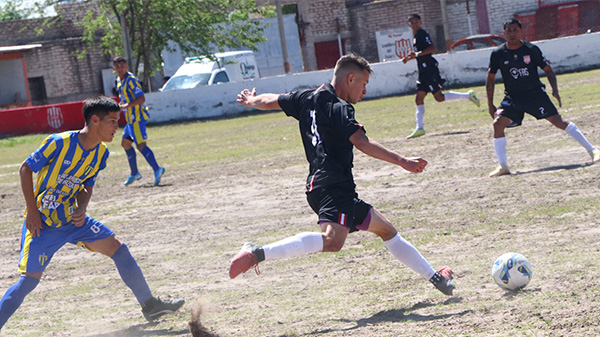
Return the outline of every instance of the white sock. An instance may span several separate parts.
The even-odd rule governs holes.
[[[321,252],[323,249],[323,238],[321,233],[311,232],[303,232],[279,241],[267,245],[262,247],[265,254],[265,260],[293,257],[312,253]]]
[[[425,109],[424,105],[417,105],[416,108],[416,128],[419,129],[424,129],[423,123],[424,125],[424,119]]]
[[[420,254],[418,250],[407,241],[402,238],[400,234],[396,234],[393,238],[387,241],[384,241],[384,243],[393,256],[398,260],[423,277],[427,280],[431,279],[435,272],[430,263]]]
[[[505,137],[500,137],[502,138],[494,138],[493,141],[494,148],[498,162],[498,164],[504,168],[508,168],[506,152],[506,146],[507,142]]]
[[[459,100],[463,99],[464,100],[468,100],[470,97],[469,93],[462,93],[450,91],[445,93],[444,94],[445,101]]]
[[[565,132],[574,139],[588,151],[595,149],[595,148],[586,138],[580,131],[576,125],[573,123],[571,121],[565,129]]]

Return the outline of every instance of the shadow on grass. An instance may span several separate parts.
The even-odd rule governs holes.
[[[561,165],[535,169],[526,171],[517,171],[511,174],[514,175],[519,175],[532,173],[545,172],[556,171],[565,170],[569,170],[578,169],[590,166],[593,164],[591,163],[587,163],[585,164]]]
[[[473,311],[471,310],[466,310],[461,312],[438,315],[424,315],[413,313],[411,311],[439,305],[436,303],[426,303],[420,302],[407,309],[394,309],[381,311],[370,317],[357,320],[355,325],[347,328],[333,329],[323,329],[304,334],[305,335],[317,335],[325,333],[335,332],[348,331],[384,322],[399,322],[418,321],[416,322],[446,319],[455,316],[462,316]],[[461,302],[463,298],[459,297],[454,297],[445,301],[444,305]],[[354,322],[354,320],[346,319],[336,319],[336,321],[343,322]],[[286,337],[284,334],[279,337]]]
[[[158,324],[150,322],[148,323],[140,324],[132,326],[126,329],[121,330],[112,332],[94,335],[90,335],[89,337],[135,337],[158,336],[179,336],[183,334],[189,334],[190,330],[187,328],[175,331],[170,329],[150,330],[146,330]]]

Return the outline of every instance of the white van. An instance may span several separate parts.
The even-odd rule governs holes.
[[[186,58],[184,63],[165,84],[160,91],[165,91],[195,88],[200,86],[239,81],[256,78],[260,77],[255,57],[253,51],[235,51],[219,53],[215,53],[214,60],[204,56]]]

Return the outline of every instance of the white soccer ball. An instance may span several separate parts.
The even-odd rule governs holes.
[[[500,287],[507,290],[514,290],[523,288],[530,282],[532,275],[532,267],[530,263],[523,255],[516,253],[506,253],[497,258],[492,267],[491,274],[494,281]]]

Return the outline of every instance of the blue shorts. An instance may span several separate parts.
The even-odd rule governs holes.
[[[146,125],[146,121],[144,120],[142,121],[136,121],[130,124],[127,124],[124,128],[124,132],[122,138],[127,139],[134,141],[136,145],[141,143],[145,143],[147,140]]]
[[[26,227],[26,223],[24,220],[23,225],[21,243],[21,250],[19,259],[18,272],[23,273],[27,272],[32,273],[43,272],[51,260],[54,254],[66,243],[71,243],[82,247],[84,243],[94,242],[115,235],[109,228],[91,217],[87,216],[81,228],[69,223],[59,227],[49,227],[44,225],[40,232],[39,236],[33,237]]]

